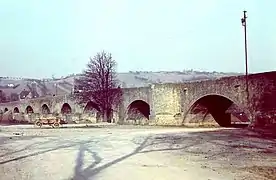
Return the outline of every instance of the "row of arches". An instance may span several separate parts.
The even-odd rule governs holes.
[[[221,126],[226,126],[231,124],[231,119],[230,115],[234,116],[242,122],[249,121],[244,112],[242,112],[234,102],[228,98],[220,95],[207,95],[202,97],[195,101],[184,116],[184,120],[187,114],[204,114],[203,118],[210,114],[215,121]],[[136,100],[131,102],[128,107],[126,111],[127,119],[149,119],[150,113],[150,105],[146,102],[142,100]],[[97,114],[100,110],[98,106],[94,102],[89,101],[84,108],[83,113],[90,113]],[[72,114],[72,109],[68,103],[64,103],[61,108],[61,114]],[[43,104],[40,111],[44,114],[49,114],[51,113],[50,109],[47,104]],[[32,106],[27,106],[25,110],[26,114],[34,113]],[[15,113],[19,113],[18,107],[15,107],[13,111]],[[9,111],[6,107],[4,111]]]
[[[61,113],[64,114],[68,114],[72,113],[72,111],[71,107],[68,103],[64,103],[61,109]],[[44,114],[49,114],[51,113],[50,109],[47,104],[43,104],[41,108],[41,113]],[[33,107],[29,105],[28,105],[25,110],[25,113],[28,114],[34,113]],[[20,113],[19,109],[20,108],[16,107],[13,109],[13,113]],[[5,108],[4,111],[5,112],[9,111],[8,108]]]
[[[34,113],[33,108],[31,106],[27,106],[25,111],[27,114],[32,113]],[[13,113],[20,113],[19,109],[20,108],[16,107],[13,109]],[[8,108],[5,108],[5,112],[9,111],[8,110]]]
[[[127,109],[127,113],[129,116],[129,118],[136,119],[142,118],[146,118],[149,119],[150,112],[150,108],[149,104],[142,100],[135,100],[129,105]],[[99,111],[101,111],[100,110],[96,103],[89,101],[84,108],[83,113],[95,113]],[[61,114],[70,114],[72,113],[72,109],[70,105],[68,103],[64,103],[61,108]],[[49,114],[51,113],[50,109],[47,104],[43,104],[41,108],[41,113],[44,114]],[[28,114],[34,113],[33,107],[29,105],[28,105],[25,110],[25,113]],[[13,109],[13,113],[20,113],[18,106]],[[5,108],[4,112],[7,112],[9,108]]]
[[[91,102],[88,102],[84,109],[84,113],[99,111],[99,110],[98,106],[94,103],[90,101]],[[72,113],[72,109],[71,107],[68,103],[64,103],[61,108],[61,114],[70,114]],[[50,109],[47,104],[43,104],[41,107],[41,113],[44,114],[49,114],[51,113]],[[25,110],[25,113],[28,114],[34,113],[33,107],[29,105],[28,105]],[[20,113],[18,106],[13,109],[13,113]],[[8,110],[8,108],[6,108],[5,107],[4,112],[7,112]]]

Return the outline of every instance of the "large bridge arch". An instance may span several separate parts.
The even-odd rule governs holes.
[[[231,116],[236,118],[234,119],[244,123],[249,122],[248,115],[243,109],[241,105],[240,105],[230,98],[220,94],[207,94],[202,96],[201,96],[195,100],[190,103],[188,111],[184,114],[184,117],[183,122],[187,123],[190,120],[187,118],[189,114],[197,114],[201,113],[203,116],[203,120],[209,113],[213,118],[220,126],[227,127],[232,126],[230,125],[234,122],[231,120]]]
[[[128,106],[125,115],[126,113],[126,119],[133,119],[133,120],[145,118],[149,120],[150,112],[150,108],[151,110],[149,103],[146,102],[146,101],[138,99],[131,102]]]

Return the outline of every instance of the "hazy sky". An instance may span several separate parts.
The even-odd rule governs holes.
[[[214,71],[225,71],[244,72],[244,32],[240,20],[245,9],[248,11],[248,38],[249,72],[271,71],[276,69],[276,13],[275,9],[276,5],[276,0],[0,0],[0,55],[1,65],[0,76],[37,77],[63,76],[68,74],[81,72],[87,63],[90,56],[94,56],[98,51],[105,50],[111,52],[118,65],[118,72],[137,71],[179,70],[188,69]]]

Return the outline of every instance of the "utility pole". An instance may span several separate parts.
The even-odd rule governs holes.
[[[243,11],[243,18],[241,20],[242,26],[244,26],[244,35],[245,51],[245,69],[246,85],[247,101],[249,104],[249,97],[248,82],[248,62],[247,47],[247,26],[246,21],[247,17],[246,15],[247,11]]]

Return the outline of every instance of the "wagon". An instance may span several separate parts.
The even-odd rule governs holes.
[[[42,117],[44,118],[39,118],[39,119],[35,121],[35,125],[41,127],[42,127],[43,124],[46,125],[52,126],[53,128],[61,126],[60,125],[60,120],[61,122],[60,118],[56,117]]]

